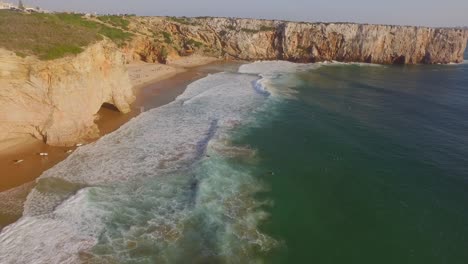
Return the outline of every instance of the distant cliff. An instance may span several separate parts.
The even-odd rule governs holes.
[[[414,64],[459,63],[463,61],[463,54],[467,44],[468,32],[461,29],[439,29],[423,27],[351,24],[353,23],[305,23],[249,19],[209,18],[132,17],[130,28],[156,38],[155,44],[159,47],[160,54],[150,55],[159,49],[152,47],[152,51],[144,51],[151,57],[164,57],[167,52],[161,52],[162,46],[166,49],[175,50],[179,53],[199,52],[204,54],[244,60],[286,60],[298,62],[314,62],[332,60],[347,62],[363,62],[383,64]]]
[[[20,137],[33,136],[51,145],[71,145],[82,139],[97,137],[98,129],[95,123],[96,114],[104,103],[112,104],[122,112],[130,112],[130,104],[134,99],[132,89],[125,65],[124,57],[115,44],[109,41],[102,41],[88,47],[80,55],[49,61],[41,61],[34,57],[22,58],[7,50],[0,49],[0,148]]]

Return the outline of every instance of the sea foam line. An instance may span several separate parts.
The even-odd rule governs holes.
[[[94,247],[100,243],[98,239],[106,233],[111,246],[140,233],[137,228],[120,239],[114,240],[121,231],[111,232],[113,225],[128,228],[142,222],[143,235],[160,234],[146,238],[157,241],[161,235],[165,237],[182,228],[176,223],[181,223],[193,210],[190,205],[193,201],[193,190],[197,185],[182,172],[203,156],[210,141],[217,135],[225,133],[230,129],[241,123],[259,107],[266,99],[264,95],[256,93],[251,85],[258,77],[242,74],[222,73],[211,75],[188,86],[187,90],[172,103],[145,113],[132,120],[115,132],[103,137],[95,143],[80,148],[66,160],[43,174],[38,181],[38,186],[29,195],[25,205],[24,217],[16,223],[4,229],[0,236],[0,258],[6,262],[25,263],[74,263],[79,261],[79,252],[94,252]],[[147,225],[152,222],[153,231],[146,230]],[[154,202],[146,203],[152,196],[157,198]],[[229,235],[227,240],[238,241]],[[129,217],[133,220],[128,223],[124,220]],[[42,232],[48,232],[47,238],[43,236]],[[248,179],[247,175],[238,179]],[[172,178],[165,175],[177,175]],[[163,177],[151,184],[158,177]],[[208,185],[209,179],[202,186]],[[169,189],[175,192],[166,193]],[[160,207],[154,206],[163,202]]]

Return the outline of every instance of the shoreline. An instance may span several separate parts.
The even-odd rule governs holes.
[[[111,133],[142,112],[164,105],[172,101],[185,90],[186,86],[196,80],[202,78],[210,73],[219,72],[216,68],[228,62],[213,58],[201,57],[183,58],[175,63],[167,65],[161,64],[137,63],[129,64],[128,69],[136,99],[131,108],[131,112],[122,114],[111,106],[104,106],[98,111],[96,123],[100,130],[99,137],[82,143],[87,144],[97,141],[104,135]],[[11,190],[34,181],[45,171],[51,168],[67,158],[77,147],[56,147],[47,145],[41,141],[31,137],[5,150],[0,153],[0,171],[5,172],[0,175],[0,193]],[[210,70],[202,69],[211,65],[215,66]],[[40,156],[39,153],[47,153],[47,156]],[[22,159],[20,163],[14,162]]]
[[[0,171],[5,172],[0,175],[0,231],[5,227],[17,221],[23,214],[23,204],[32,188],[34,188],[36,179],[41,176],[43,172],[51,168],[66,159],[69,155],[68,150],[75,150],[77,147],[55,147],[49,146],[38,140],[34,140],[28,145],[22,145],[15,149],[17,152],[8,154],[0,153]],[[139,86],[133,86],[136,98],[132,105],[130,113],[123,114],[112,107],[102,107],[98,113],[99,117],[96,122],[100,131],[99,137],[86,143],[95,142],[105,135],[114,132],[124,124],[140,114],[142,110],[147,111],[167,104],[174,101],[176,97],[183,93],[188,85],[211,74],[236,68],[242,63],[235,61],[212,60],[204,64],[185,67],[171,66],[178,69],[176,74],[158,74],[151,80]],[[21,158],[26,160],[22,163],[14,164],[13,160]],[[47,152],[49,156],[38,156],[38,152]]]

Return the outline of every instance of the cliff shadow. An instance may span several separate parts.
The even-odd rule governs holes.
[[[108,103],[103,103],[101,107],[102,110],[103,108],[106,109],[113,111],[118,112],[120,113],[119,109],[112,104]]]

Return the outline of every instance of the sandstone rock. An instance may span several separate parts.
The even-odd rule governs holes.
[[[130,29],[136,36],[128,45],[119,48],[108,40],[92,45],[79,55],[51,61],[41,61],[32,57],[20,58],[12,52],[0,49],[0,149],[14,140],[33,136],[51,145],[71,146],[82,140],[98,136],[98,129],[95,123],[96,115],[103,103],[113,104],[122,113],[127,113],[134,98],[128,74],[124,64],[133,61],[174,63],[183,55],[196,54],[245,60],[285,60],[301,62],[313,62],[334,60],[348,62],[364,62],[386,64],[412,64],[461,63],[468,38],[468,31],[461,29],[438,29],[422,27],[353,24],[349,23],[303,23],[267,20],[220,18],[194,18],[174,19],[163,17],[131,17]]]
[[[412,64],[459,63],[463,61],[463,54],[467,44],[468,32],[462,29],[439,29],[423,27],[355,24],[351,23],[306,23],[251,19],[217,18],[188,18],[175,20],[167,18],[155,17],[140,18],[136,17],[133,22],[141,27],[147,32],[169,32],[173,37],[173,46],[183,47],[189,41],[197,41],[204,45],[196,52],[208,55],[247,60],[285,60],[301,62],[313,62],[334,60],[348,62],[364,62],[384,64]]]
[[[110,103],[123,113],[129,112],[134,96],[128,75],[124,66],[125,58],[115,45],[109,41],[105,40],[87,48],[84,52],[74,57],[68,57],[52,61],[41,61],[32,57],[24,58],[17,57],[14,53],[0,49],[0,148],[7,145],[9,141],[24,137],[33,136],[51,145],[72,146],[82,139],[92,138],[98,136],[98,129],[95,122],[96,115],[103,103]]]

